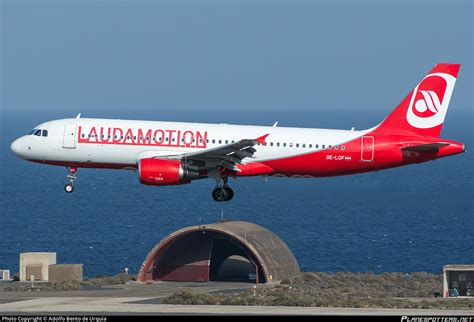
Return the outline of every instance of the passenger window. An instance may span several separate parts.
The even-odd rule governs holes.
[[[316,143],[315,148],[318,149],[319,147],[318,143],[317,145]]]
[[[338,150],[338,146],[336,144],[334,147],[335,150]]]
[[[172,142],[175,142],[175,138],[172,138]]]
[[[299,143],[297,143],[296,145],[297,149],[299,147]]]
[[[283,143],[283,147],[286,147],[286,143]]]
[[[341,150],[345,150],[345,146],[343,144],[341,147]]]
[[[85,138],[85,134],[83,132],[81,136],[83,138]]]
[[[278,142],[276,144],[278,148],[280,145],[280,143]]]
[[[225,140],[225,144],[228,144],[228,140]]]
[[[209,139],[206,139],[206,143],[209,143]],[[184,143],[184,140],[183,141]]]
[[[215,144],[216,140],[214,139],[213,138],[212,143]]]
[[[222,144],[222,140],[219,140],[219,144]]]
[[[323,150],[325,147],[324,143],[322,146]]]
[[[136,136],[133,136],[133,140],[136,140]]]
[[[273,142],[270,142],[270,146],[273,146]]]
[[[49,136],[48,135],[48,131],[47,130],[43,130],[42,132],[42,136],[45,137]]]
[[[305,148],[306,146],[306,144],[302,144],[302,147]]]
[[[289,143],[289,147],[293,147],[293,143]]]
[[[312,144],[309,144],[309,148],[312,148]]]

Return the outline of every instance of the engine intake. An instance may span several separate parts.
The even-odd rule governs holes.
[[[187,166],[183,164],[178,160],[167,160],[155,158],[145,158],[140,160],[138,169],[139,175],[139,180],[142,184],[158,186],[175,185],[190,183],[191,180],[200,178],[199,173],[193,170],[189,170]]]

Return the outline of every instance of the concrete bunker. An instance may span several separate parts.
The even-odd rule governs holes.
[[[213,224],[186,227],[168,235],[151,250],[142,265],[137,279],[142,282],[165,281],[197,281],[201,282],[218,281],[232,281],[256,283],[266,283],[292,277],[301,273],[298,264],[293,254],[285,243],[276,235],[267,229],[253,223],[240,221],[225,221]]]
[[[443,297],[447,298],[450,297],[474,297],[474,265],[462,264],[452,264],[450,265],[445,265],[443,268]]]

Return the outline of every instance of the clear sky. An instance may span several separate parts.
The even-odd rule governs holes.
[[[463,64],[451,103],[471,116],[473,102],[473,1],[463,1],[262,1],[199,1],[133,1],[1,0],[1,109],[5,111],[39,109],[63,111],[66,117],[79,111],[100,111],[114,117],[114,109],[158,110],[163,109],[228,109],[229,113],[290,109],[308,110],[365,108],[391,110],[437,62],[453,62]]]

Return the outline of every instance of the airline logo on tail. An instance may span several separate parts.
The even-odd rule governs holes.
[[[456,77],[446,73],[433,73],[426,76],[414,89],[406,115],[408,123],[414,127],[423,129],[435,127],[442,124],[444,120],[455,84]]]

